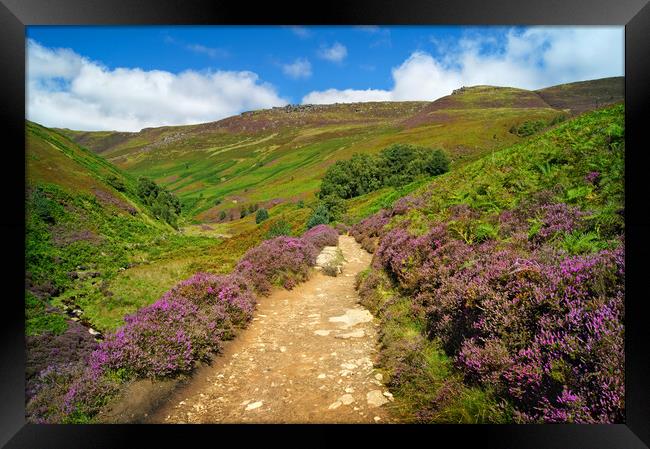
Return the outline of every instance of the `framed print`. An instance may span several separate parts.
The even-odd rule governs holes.
[[[315,10],[227,2],[1,1],[3,122],[7,171],[2,178],[6,201],[3,218],[7,323],[3,328],[2,443],[9,447],[124,447],[135,437],[176,445],[197,438],[286,436],[341,442],[341,429],[378,442],[388,437],[449,439],[457,444],[505,448],[642,448],[650,445],[648,329],[644,322],[644,260],[648,231],[644,169],[650,7],[642,0],[617,3],[584,1],[520,3],[356,2]]]

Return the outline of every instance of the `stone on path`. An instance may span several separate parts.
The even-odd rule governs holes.
[[[382,394],[381,390],[373,390],[367,393],[367,401],[369,406],[374,407],[378,407],[390,401]]]
[[[263,401],[256,401],[258,402],[254,402],[247,405],[245,410],[248,411],[256,409],[262,406],[263,405]]]

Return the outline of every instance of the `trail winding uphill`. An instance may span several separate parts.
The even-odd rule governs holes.
[[[149,417],[148,422],[171,423],[383,423],[390,421],[385,405],[393,399],[381,381],[381,375],[373,367],[377,337],[376,323],[369,311],[357,304],[358,297],[354,287],[355,276],[369,265],[371,257],[350,236],[340,236],[339,245],[346,260],[341,275],[330,277],[318,272],[308,281],[289,291],[277,291],[259,302],[253,321],[211,366],[186,386],[175,392],[165,404]]]

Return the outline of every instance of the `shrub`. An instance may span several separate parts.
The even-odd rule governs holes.
[[[40,188],[37,188],[32,191],[31,198],[31,207],[33,214],[39,218],[44,222],[49,224],[53,224],[63,215],[63,207],[58,203],[52,199]]]
[[[319,250],[321,250],[326,246],[337,246],[339,234],[334,228],[323,224],[321,224],[311,228],[303,234],[302,239],[306,242],[311,244]]]
[[[329,224],[330,220],[330,216],[329,212],[324,204],[319,204],[309,218],[306,224],[307,229],[313,228],[318,225],[322,225]]]
[[[227,215],[225,210],[222,210],[219,215],[219,220],[223,221],[224,220],[225,220]]]
[[[259,224],[269,218],[269,215],[267,210],[263,208],[261,208],[257,210],[256,215],[256,224]]]
[[[276,285],[291,289],[300,281],[305,281],[308,277],[310,268],[315,264],[318,251],[313,245],[298,238],[281,236],[264,242],[246,253],[236,266],[235,271],[249,281],[257,292],[265,295],[269,294],[272,286]]]
[[[112,187],[121,192],[124,192],[126,189],[126,187],[122,179],[121,179],[114,175],[109,175],[106,179],[107,184],[108,184]]]
[[[221,337],[218,327],[223,311],[222,307],[200,308],[185,297],[165,297],[125,318],[125,325],[109,336],[101,344],[99,349],[93,353],[91,364],[96,368],[125,369],[129,372],[140,377],[161,377],[189,371],[193,368],[195,361],[205,359],[207,355],[220,349]]]

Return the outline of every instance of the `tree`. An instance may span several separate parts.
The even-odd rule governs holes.
[[[328,224],[330,221],[330,216],[329,212],[324,204],[320,203],[309,218],[306,224],[307,229],[311,229],[311,228],[320,224]]]

